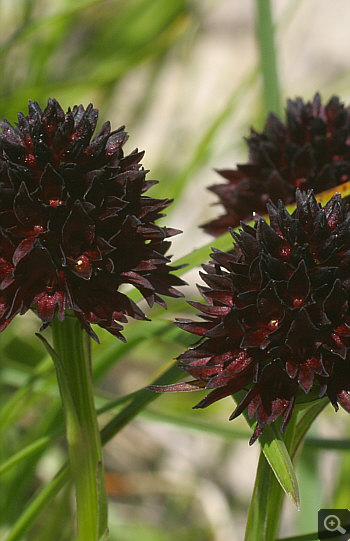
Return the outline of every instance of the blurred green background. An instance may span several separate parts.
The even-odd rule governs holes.
[[[219,212],[206,187],[220,180],[213,168],[226,168],[247,157],[243,137],[252,125],[262,128],[265,111],[255,27],[256,6],[254,0],[92,0],[86,1],[0,0],[0,117],[15,121],[18,110],[26,113],[28,99],[36,100],[44,107],[49,97],[54,97],[65,107],[92,102],[100,111],[100,124],[109,118],[114,129],[125,123],[130,136],[126,149],[146,149],[144,165],[160,183],[151,190],[154,196],[176,198],[165,223],[185,231],[175,239],[172,252],[177,259],[211,240],[197,226]],[[226,421],[233,408],[230,398],[204,411],[190,411],[200,397],[191,394],[163,395],[148,406],[106,446],[107,485],[110,496],[111,541],[187,541],[240,541],[243,537],[259,451],[258,444],[248,450],[245,420]],[[13,322],[0,338],[0,540],[70,541],[73,533],[71,486],[66,486],[42,513],[39,505],[31,507],[31,516],[24,514],[28,504],[54,476],[66,458],[59,401],[53,368],[35,334],[40,325],[34,316],[28,315]],[[299,95],[309,100],[318,89],[326,100],[335,92],[347,103],[350,97],[349,33],[350,5],[347,0],[275,0],[272,4],[276,28],[276,51],[283,99]],[[98,407],[143,387],[192,340],[168,324],[175,316],[194,311],[182,301],[169,302],[169,312],[151,311],[152,323],[130,322],[126,332],[127,346],[100,332],[101,346],[93,345]],[[315,425],[299,461],[298,472],[301,488],[302,511],[297,513],[287,501],[280,536],[316,531],[318,507],[350,507],[350,429],[346,414],[327,408]],[[196,295],[197,269],[185,276],[189,283],[184,292],[193,299]],[[105,413],[100,419],[103,425],[112,414]]]

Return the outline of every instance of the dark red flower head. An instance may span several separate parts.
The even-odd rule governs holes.
[[[237,169],[218,171],[226,180],[225,184],[212,185],[209,189],[219,197],[219,204],[223,205],[225,214],[202,226],[207,232],[216,236],[227,231],[228,227],[237,227],[241,221],[252,217],[253,212],[265,214],[266,203],[269,199],[276,203],[280,198],[286,205],[295,202],[295,188],[303,190],[313,189],[316,194],[350,180],[350,108],[341,103],[338,97],[332,97],[326,106],[322,104],[318,93],[311,102],[304,102],[300,97],[293,101],[288,99],[285,124],[273,113],[268,116],[263,133],[259,133],[252,129],[247,142],[249,150],[249,161],[245,164],[237,165]]]
[[[165,255],[170,244],[166,239],[179,231],[154,224],[171,201],[154,199],[143,195],[155,182],[145,180],[146,172],[139,163],[144,154],[136,150],[124,157],[122,147],[128,137],[123,127],[113,131],[107,121],[92,140],[99,112],[90,104],[85,110],[82,104],[65,113],[56,100],[50,100],[44,112],[36,102],[30,102],[28,117],[19,112],[16,128],[6,121],[1,123],[3,132],[0,139],[0,330],[4,329],[16,314],[21,314],[34,307],[45,326],[51,322],[56,312],[62,320],[67,308],[73,310],[84,328],[96,339],[89,323],[96,323],[118,337],[123,338],[120,332],[127,316],[145,320],[145,315],[128,296],[119,291],[121,284],[131,284],[138,288],[149,304],[164,303],[159,295],[180,296],[174,286],[183,282],[170,273],[169,260]]]
[[[339,404],[350,413],[350,208],[337,194],[322,208],[316,201],[312,192],[302,192],[297,190],[297,210],[291,216],[281,201],[277,206],[270,202],[268,208],[271,226],[260,218],[254,228],[243,224],[240,234],[232,233],[236,243],[233,251],[227,253],[217,250],[212,253],[212,263],[203,266],[205,272],[201,274],[206,286],[199,289],[207,304],[191,303],[201,311],[201,321],[179,320],[178,326],[201,337],[199,342],[179,357],[180,366],[195,379],[187,384],[177,384],[173,390],[192,390],[204,387],[211,392],[195,407],[203,408],[222,398],[244,389],[247,393],[230,418],[236,418],[246,407],[250,417],[256,416],[257,424],[251,443],[260,435],[263,428],[281,415],[283,431],[289,422],[298,393],[311,393],[315,398],[327,395],[337,410]]]

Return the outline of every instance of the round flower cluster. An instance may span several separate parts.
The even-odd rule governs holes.
[[[7,120],[1,123],[3,133],[0,138],[0,330],[4,329],[16,314],[22,314],[33,307],[45,326],[51,322],[56,312],[62,321],[67,308],[73,310],[84,328],[97,339],[89,324],[96,323],[123,340],[120,331],[128,316],[145,319],[145,315],[134,302],[119,290],[122,284],[133,284],[151,305],[155,302],[165,305],[159,295],[178,296],[182,295],[173,287],[184,283],[172,273],[166,253],[170,244],[166,239],[179,232],[155,224],[171,201],[154,199],[143,195],[156,181],[145,180],[146,172],[139,163],[144,154],[135,150],[125,157],[122,148],[128,136],[122,127],[112,132],[109,121],[105,123],[92,140],[99,112],[90,104],[86,109],[81,105],[64,112],[56,100],[50,100],[43,112],[36,102],[29,102],[29,116],[18,113],[18,122],[14,128]]]
[[[239,165],[233,170],[218,171],[228,181],[223,184],[213,185],[209,189],[219,197],[219,202],[224,208],[225,214],[202,226],[205,231],[216,236],[227,231],[228,227],[237,227],[241,221],[252,217],[253,212],[265,213],[267,201],[271,199],[275,204],[280,199],[286,204],[294,203],[296,187],[302,190],[313,189],[316,194],[350,180],[350,108],[341,103],[338,97],[332,97],[326,105],[322,104],[318,93],[311,102],[304,102],[300,97],[293,101],[288,99],[285,124],[274,114],[269,115],[262,133],[252,130],[247,140],[249,155],[248,163]]]
[[[350,413],[350,208],[337,194],[323,207],[317,203],[312,191],[304,192],[297,190],[297,209],[291,216],[281,201],[276,207],[271,201],[268,205],[270,225],[263,219],[258,219],[254,228],[243,224],[240,234],[232,233],[236,243],[232,252],[213,251],[211,263],[203,266],[205,272],[200,274],[206,285],[198,288],[207,303],[192,303],[201,313],[201,321],[179,320],[178,325],[183,329],[201,337],[198,343],[179,356],[180,366],[193,377],[193,381],[153,390],[193,390],[203,388],[210,390],[209,394],[194,407],[203,408],[222,398],[242,390],[247,392],[229,419],[236,418],[246,407],[251,418],[256,416],[257,426],[251,439],[252,444],[266,426],[282,415],[281,428],[285,429],[291,417],[298,394],[311,393],[317,398],[327,395],[337,410],[339,404]]]

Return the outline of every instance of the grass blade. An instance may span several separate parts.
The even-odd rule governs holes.
[[[260,438],[263,452],[265,457],[283,490],[291,499],[298,509],[300,508],[300,502],[298,484],[296,476],[292,462],[284,441],[279,430],[275,424],[265,427],[263,434]]]
[[[64,466],[50,482],[46,484],[42,490],[32,499],[30,503],[13,526],[4,541],[20,541],[27,530],[34,524],[38,517],[48,506],[54,498],[68,481],[69,479],[69,471],[68,466]]]
[[[65,465],[55,477],[35,496],[11,529],[4,541],[20,541],[22,537],[36,521],[69,479],[69,472],[68,465]],[[132,401],[113,419],[104,428],[101,433],[101,438],[103,445],[109,441],[149,403],[161,395],[142,389],[137,393]],[[170,383],[179,379],[181,372],[175,365],[175,360],[151,383],[158,385],[162,385]]]
[[[276,57],[276,50],[274,42],[274,26],[272,20],[270,0],[256,0],[256,9],[257,11],[256,26],[257,39],[259,47],[261,63],[261,68],[263,79],[265,110],[266,113],[273,112],[281,117],[282,113],[281,100]]]
[[[101,436],[103,444],[107,442],[114,437],[114,435],[130,422],[139,412],[160,395],[148,390],[142,389],[136,394],[135,398],[102,429]],[[163,371],[159,377],[157,377],[154,383],[156,385],[166,385],[178,380],[181,374],[180,369],[175,366],[175,361],[172,361],[166,370]]]
[[[291,499],[298,509],[300,505],[298,485],[293,465],[287,447],[293,439],[295,418],[292,417],[285,434],[284,440],[276,422],[266,426],[265,427],[259,439],[262,451],[267,461],[277,480],[284,491]],[[241,402],[245,394],[245,391],[239,391],[232,396],[237,404]],[[256,421],[249,418],[248,414],[245,410],[243,414],[249,426],[252,428],[256,426]]]
[[[153,410],[144,410],[141,414],[142,417],[151,421],[170,424],[191,430],[203,432],[212,435],[217,436],[231,442],[235,439],[249,439],[250,433],[246,430],[232,428],[227,422],[225,425],[214,421],[187,415],[177,415],[173,413],[165,413]]]
[[[255,82],[258,74],[258,67],[253,67],[246,75],[235,89],[224,107],[213,121],[199,142],[191,158],[180,174],[176,175],[171,181],[164,185],[163,190],[161,184],[157,188],[157,192],[160,197],[170,197],[176,200],[181,194],[191,178],[198,170],[202,166],[209,162],[212,146],[219,131],[225,123],[232,120],[232,116],[240,106],[243,97]]]
[[[296,425],[295,435],[291,449],[291,454],[293,461],[307,432],[313,422],[319,414],[326,406],[329,402],[328,398],[324,398],[314,403],[313,403],[304,410],[300,412],[298,421]]]
[[[295,419],[292,418],[286,431],[284,441],[276,424],[266,426],[263,433],[260,437],[261,451],[252,500],[250,506],[246,532],[245,541],[275,541],[279,525],[284,492],[288,495],[296,506],[300,509],[299,496],[299,491],[295,473],[288,451],[293,440]],[[245,417],[250,427],[254,424],[245,413]]]
[[[0,476],[4,474],[6,471],[15,466],[20,462],[26,459],[30,456],[41,451],[47,447],[51,443],[56,434],[59,435],[64,432],[60,430],[55,433],[38,439],[31,444],[22,449],[0,465]]]

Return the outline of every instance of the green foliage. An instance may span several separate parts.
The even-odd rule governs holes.
[[[150,459],[135,459],[135,470],[128,473],[110,499],[111,541],[129,541],[140,538],[146,541],[204,540],[215,539],[215,530],[221,524],[203,517],[201,490],[214,491],[220,485],[221,503],[225,503],[232,516],[247,516],[248,501],[232,493],[225,473],[220,472],[220,462],[234,456],[249,437],[251,429],[238,420],[232,425],[226,421],[228,403],[218,404],[203,412],[190,412],[195,400],[192,394],[161,397],[143,388],[151,381],[164,384],[179,380],[184,374],[174,366],[174,359],[192,339],[172,324],[173,319],[192,310],[183,300],[170,300],[168,313],[155,308],[150,312],[151,322],[130,321],[126,327],[127,345],[119,342],[105,332],[99,331],[101,345],[93,344],[93,372],[102,439],[107,446],[106,456],[112,456],[113,437],[131,453],[139,444],[141,457],[145,451],[133,432],[164,431],[173,446],[166,446],[161,437],[153,445]],[[101,109],[100,123],[112,114],[113,123],[127,122],[129,131],[137,128],[153,110],[155,129],[158,115],[157,102],[161,82],[175,58],[178,71],[178,85],[184,85],[189,74],[188,59],[205,32],[203,9],[221,9],[222,0],[216,0],[206,7],[197,0],[88,0],[45,2],[41,0],[19,0],[0,3],[2,30],[0,38],[0,117],[15,121],[17,111],[25,111],[28,99],[35,99],[43,106],[49,97],[56,97],[64,107],[92,101]],[[74,535],[74,511],[64,435],[64,423],[52,360],[34,334],[40,325],[33,314],[15,320],[0,336],[0,538],[6,541],[71,541]],[[249,125],[263,116],[254,96],[243,120],[241,106],[247,95],[259,95],[261,74],[265,85],[264,109],[281,110],[272,29],[276,31],[275,42],[282,44],[286,30],[301,1],[291,0],[279,21],[274,25],[267,7],[269,2],[259,1],[258,35],[261,54],[240,79],[228,73],[226,98],[212,96],[213,112],[197,134],[190,121],[184,126],[175,113],[169,136],[163,142],[154,169],[162,174],[161,183],[152,189],[155,196],[176,198],[171,211],[177,216],[193,179],[216,166],[222,143],[234,122],[244,125],[226,144],[230,149],[239,144]],[[320,473],[316,463],[322,453],[338,450],[340,457],[339,470],[328,493],[322,494],[323,504],[330,507],[349,507],[349,436],[323,438],[317,430],[303,440],[311,424],[323,409],[327,401],[320,401],[300,409],[292,439],[284,442],[275,427],[265,432],[252,503],[258,513],[250,513],[248,525],[249,539],[271,539],[278,526],[273,517],[282,504],[283,493],[280,484],[298,504],[298,489],[292,463],[300,453],[300,471],[307,469],[308,477],[301,485],[301,497],[318,489]],[[201,470],[201,454],[196,460],[189,454],[195,466],[177,485],[159,470],[161,463],[169,470],[169,461],[181,458],[180,440],[185,436],[194,444],[203,441],[214,457],[210,472]],[[180,246],[177,264],[187,264],[178,274],[197,268],[208,259],[211,245],[226,250],[232,247],[232,237],[227,234],[202,246]],[[153,477],[146,486],[150,494],[145,504],[142,493],[142,467]],[[128,479],[140,473],[139,492],[129,487]],[[287,541],[316,540],[315,534],[297,535]],[[126,452],[109,467],[123,470]],[[300,521],[302,530],[312,529],[307,522]],[[158,475],[159,493],[152,493]],[[128,502],[115,509],[115,501]],[[129,100],[120,100],[131,89]],[[192,111],[188,108],[186,114],[190,120]],[[213,173],[207,183],[215,182]],[[255,451],[243,450],[244,456]],[[144,506],[146,511],[133,514]]]

